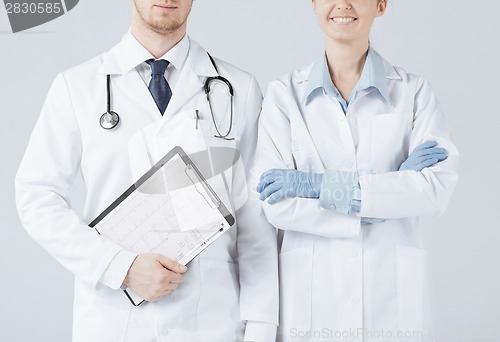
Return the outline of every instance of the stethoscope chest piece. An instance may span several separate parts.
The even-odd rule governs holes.
[[[106,78],[107,98],[107,108],[105,113],[101,115],[100,119],[99,120],[100,126],[104,129],[109,130],[114,128],[119,124],[120,120],[119,115],[115,112],[111,110],[111,100],[110,79],[110,75],[108,74]]]
[[[118,115],[116,112],[110,111],[105,112],[100,118],[100,124],[102,128],[107,129],[111,129],[115,128],[118,124],[120,120]]]

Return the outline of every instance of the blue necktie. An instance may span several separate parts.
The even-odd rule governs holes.
[[[168,83],[164,75],[169,62],[163,59],[159,60],[150,59],[146,61],[151,67],[151,80],[149,85],[149,89],[154,99],[161,114],[163,115],[172,96],[172,92]]]

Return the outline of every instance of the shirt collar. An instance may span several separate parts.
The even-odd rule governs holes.
[[[108,54],[104,64],[104,73],[113,74],[122,74],[128,72],[147,60],[155,58],[152,55],[132,34],[129,30],[124,36],[120,44],[111,50]],[[186,34],[178,43],[163,56],[161,58],[169,61],[177,70],[181,70],[187,58],[190,44],[188,36]]]
[[[358,90],[366,89],[370,87],[375,87],[380,93],[388,104],[390,100],[388,89],[384,64],[384,62],[382,58],[374,49],[370,47],[368,53],[362,75],[358,84]]]
[[[304,95],[303,101],[304,103],[307,99],[316,89],[323,88],[324,82],[323,83],[325,72],[329,77],[329,72],[327,66],[326,58],[326,54],[324,54],[315,61],[312,66],[307,82],[307,86],[306,91]]]
[[[172,65],[178,71],[182,70],[182,68],[187,58],[189,50],[189,40],[187,35],[183,35],[185,36],[171,49],[164,55],[159,59],[164,59],[169,61],[169,65]]]
[[[380,93],[386,102],[390,104],[390,99],[387,86],[387,82],[385,72],[384,62],[382,58],[374,49],[370,47],[367,56],[360,79],[353,90],[353,94],[358,91],[372,87],[376,88]],[[304,95],[303,102],[305,103],[311,94],[317,89],[322,89],[327,93],[334,95],[338,92],[331,79],[328,68],[326,54],[324,54],[314,62],[310,72],[306,91]]]

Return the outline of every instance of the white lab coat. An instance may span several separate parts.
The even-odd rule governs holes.
[[[343,215],[319,207],[319,200],[299,198],[283,200],[273,205],[263,204],[266,216],[273,225],[284,232],[280,254],[280,314],[279,341],[431,341],[431,336],[418,337],[419,333],[427,334],[431,328],[426,265],[426,252],[423,248],[419,217],[443,213],[457,181],[458,152],[450,137],[450,130],[432,89],[426,81],[384,61],[388,89],[392,104],[385,103],[379,92],[373,88],[360,93],[345,115],[337,101],[322,94],[303,101],[312,65],[295,71],[271,83],[265,97],[260,120],[257,163],[260,172],[272,168],[283,168],[322,173],[325,169],[358,171],[362,195],[361,215],[365,217],[386,218],[384,223],[360,226],[360,217]],[[425,141],[434,139],[448,151],[448,159],[420,172],[408,171],[395,172],[413,149]],[[400,338],[398,331],[407,334],[417,331],[411,338]]]
[[[109,52],[58,75],[53,84],[33,133],[16,179],[17,203],[22,222],[30,235],[65,267],[75,275],[73,342],[100,341],[104,342],[123,341],[242,341],[246,323],[247,332],[252,324],[261,328],[267,324],[275,329],[278,317],[277,257],[275,232],[260,212],[260,205],[251,200],[236,212],[237,226],[233,227],[190,263],[179,289],[157,302],[144,304],[137,308],[133,307],[120,289],[113,290],[99,281],[121,247],[86,226],[136,179],[136,161],[129,158],[131,138],[142,130],[156,124],[167,127],[173,143],[195,150],[202,150],[214,145],[238,149],[246,166],[252,163],[257,136],[257,123],[262,98],[259,87],[254,77],[221,60],[215,60],[220,74],[230,80],[234,88],[234,116],[231,141],[210,138],[211,120],[205,95],[202,91],[204,79],[217,74],[204,49],[191,39],[189,53],[165,114],[161,116],[147,87],[134,67],[127,65],[127,46],[125,39]],[[79,217],[68,204],[69,190],[80,168],[86,185],[87,194],[83,217]],[[105,74],[111,74],[112,110],[120,114],[121,124],[114,130],[103,130],[98,120],[105,109],[106,99]],[[177,125],[183,121],[176,115],[188,112],[193,113],[196,108],[200,114],[200,126],[206,139],[199,139]],[[223,130],[227,129],[229,112],[219,111],[217,119]],[[212,96],[224,102],[229,97],[216,93]],[[196,124],[192,117],[185,117],[191,127]],[[172,120],[173,124],[162,125],[167,120]],[[133,159],[143,157],[132,153]]]

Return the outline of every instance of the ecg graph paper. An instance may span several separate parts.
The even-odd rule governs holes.
[[[106,236],[126,249],[138,253],[156,252],[178,261],[184,259],[206,242],[208,238],[212,236],[227,224],[226,220],[211,199],[200,182],[193,180],[189,173],[190,168],[177,159],[173,159],[161,168],[119,204],[94,227],[101,234]],[[183,262],[189,262],[191,258]]]

